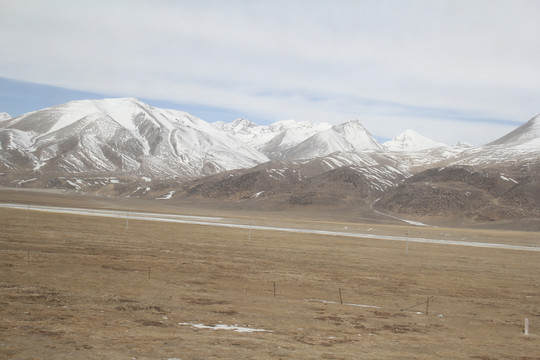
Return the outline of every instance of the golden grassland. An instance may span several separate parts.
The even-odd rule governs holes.
[[[33,359],[105,358],[110,359],[411,359],[540,359],[540,252],[476,248],[461,246],[409,243],[407,254],[403,242],[288,233],[275,231],[253,231],[206,226],[130,220],[127,230],[125,220],[20,210],[0,209],[0,358]],[[242,332],[196,328],[189,324],[226,325],[268,330],[264,332]],[[498,242],[521,243],[505,234],[492,232]],[[530,336],[523,335],[524,318],[530,319]],[[538,234],[524,234],[530,246]],[[466,237],[469,230],[461,229],[454,233]],[[389,226],[387,230],[401,233],[405,230]]]

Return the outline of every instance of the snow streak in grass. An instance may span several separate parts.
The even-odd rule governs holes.
[[[235,325],[231,325],[219,324],[212,326],[204,325],[204,324],[182,323],[177,323],[180,325],[185,325],[190,326],[193,328],[200,329],[223,330],[231,330],[237,332],[243,333],[258,332],[273,332],[272,330],[260,329],[251,328],[247,327],[243,327]]]

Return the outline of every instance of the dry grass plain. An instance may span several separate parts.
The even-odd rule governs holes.
[[[6,209],[0,209],[0,358],[21,359],[366,359],[540,359],[540,252],[521,251],[410,243],[406,255],[404,243],[400,242],[265,231],[253,231],[250,238],[247,230],[130,220],[127,230],[125,220]],[[243,332],[197,328],[188,324],[227,325],[269,330],[265,332]],[[523,233],[526,243],[539,245],[538,234]],[[506,236],[519,237],[519,233],[492,233],[502,242]],[[523,335],[524,318],[530,319],[530,336]],[[468,230],[461,229],[455,233],[463,236]]]

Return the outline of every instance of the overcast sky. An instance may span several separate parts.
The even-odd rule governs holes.
[[[188,111],[210,122],[243,117],[262,124],[289,119],[336,123],[358,118],[370,132],[379,138],[391,138],[410,128],[428,137],[451,145],[460,140],[480,145],[502,136],[540,112],[540,1],[498,0],[412,1],[359,0],[305,1],[288,0],[150,1],[98,1],[0,0],[0,7],[0,93],[0,112],[7,111],[11,103],[24,104],[24,111],[36,110],[47,99],[54,105],[56,91],[76,100],[86,94],[140,98],[153,105]],[[39,104],[31,99],[21,101],[26,83],[54,86],[33,86],[34,93],[41,91]]]

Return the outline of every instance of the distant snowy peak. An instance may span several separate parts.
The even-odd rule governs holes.
[[[331,129],[341,135],[346,142],[351,146],[351,150],[384,150],[384,148],[363,126],[358,120],[354,120],[341,124],[333,126]]]
[[[262,138],[267,138],[268,136],[265,132],[265,127],[252,122],[246,119],[239,118],[230,123],[220,121],[212,123],[213,126],[219,129],[224,131],[232,137],[240,141],[256,148],[258,147],[258,142],[260,142]]]
[[[279,121],[267,126],[272,132],[278,132],[285,131],[293,129],[302,129],[305,131],[322,131],[331,128],[330,124],[322,122],[323,123],[313,123],[308,121],[284,120],[283,121]]]
[[[326,123],[313,123],[306,121],[299,122],[291,120],[277,122],[268,126],[269,131],[275,135],[271,142],[265,144],[264,148],[279,152],[297,145],[317,133],[331,128],[331,125]]]
[[[531,148],[540,151],[540,115],[537,115],[524,124],[502,137],[488,144],[488,146],[495,145],[502,145],[515,147],[522,148]]]
[[[0,121],[2,121],[10,119],[11,117],[10,115],[4,112],[1,112],[0,115]]]
[[[318,132],[304,141],[284,152],[284,157],[291,159],[307,159],[325,156],[336,152],[359,151],[377,151],[384,150],[384,147],[376,141],[373,137],[356,119],[349,122],[334,126],[329,129]]]
[[[317,133],[323,131],[330,129],[332,125],[325,123],[313,123],[306,121],[285,120],[276,122],[269,125],[263,126],[256,124],[245,119],[237,119],[231,123],[219,122],[213,123],[213,125],[225,131],[235,138],[252,146],[260,151],[272,159],[281,159],[284,151],[297,145]]]
[[[222,121],[216,122],[212,124],[219,128],[232,134],[248,134],[252,132],[252,130],[260,127],[259,125],[250,121],[246,119],[239,118],[230,123],[226,123]]]
[[[393,139],[382,144],[389,150],[392,151],[419,151],[433,148],[444,147],[449,147],[446,144],[434,141],[412,130],[408,129]]]

